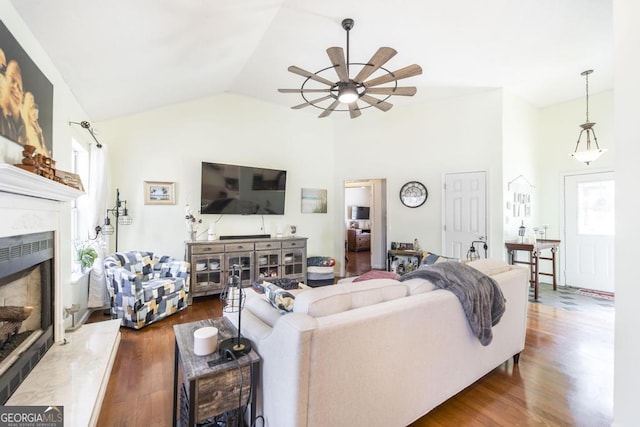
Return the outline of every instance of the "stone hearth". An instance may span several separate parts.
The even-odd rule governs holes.
[[[84,325],[74,332],[65,334],[62,283],[69,283],[70,266],[63,265],[71,262],[70,254],[62,254],[60,241],[70,234],[70,202],[84,193],[78,190],[25,171],[8,164],[0,163],[0,237],[7,237],[52,231],[55,237],[53,247],[54,255],[53,278],[53,345],[9,399],[6,405],[64,405],[66,425],[95,425],[114,361],[120,338],[119,321],[110,321]]]

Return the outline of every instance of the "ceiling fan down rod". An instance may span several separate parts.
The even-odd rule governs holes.
[[[350,18],[345,18],[342,22],[342,26],[346,33],[346,63],[347,77],[350,78],[349,65],[350,67],[350,57],[349,53],[350,49],[350,43],[349,34],[354,25],[354,20]]]

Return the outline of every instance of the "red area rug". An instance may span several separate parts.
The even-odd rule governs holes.
[[[585,289],[578,289],[577,293],[588,296],[610,300],[614,300],[614,293]]]

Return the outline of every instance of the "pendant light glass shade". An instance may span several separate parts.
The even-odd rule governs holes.
[[[594,70],[586,70],[580,74],[585,76],[586,84],[586,122],[580,125],[582,129],[579,134],[574,153],[571,154],[575,159],[588,165],[593,161],[597,160],[601,155],[607,151],[606,149],[601,149],[598,144],[596,135],[593,126],[597,123],[589,121],[589,100],[588,81],[588,77]],[[583,134],[586,134],[586,150],[578,151]],[[591,143],[591,139],[592,135],[595,146],[595,148],[592,148]]]

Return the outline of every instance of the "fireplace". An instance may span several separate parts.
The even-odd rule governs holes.
[[[80,196],[83,192],[4,163],[0,163],[0,239],[0,289],[0,306],[12,306],[9,311],[25,306],[33,307],[33,311],[21,325],[18,334],[28,331],[28,337],[13,351],[5,357],[0,368],[0,405],[13,392],[53,344],[65,342],[65,320],[62,306],[63,294],[70,291],[64,284],[71,273],[71,251],[69,239],[63,237],[69,234],[70,216],[68,202]],[[27,285],[29,298],[22,301],[14,299],[16,292],[23,292]]]
[[[0,238],[0,404],[4,404],[46,352],[53,345],[54,271],[54,232],[45,232]]]

